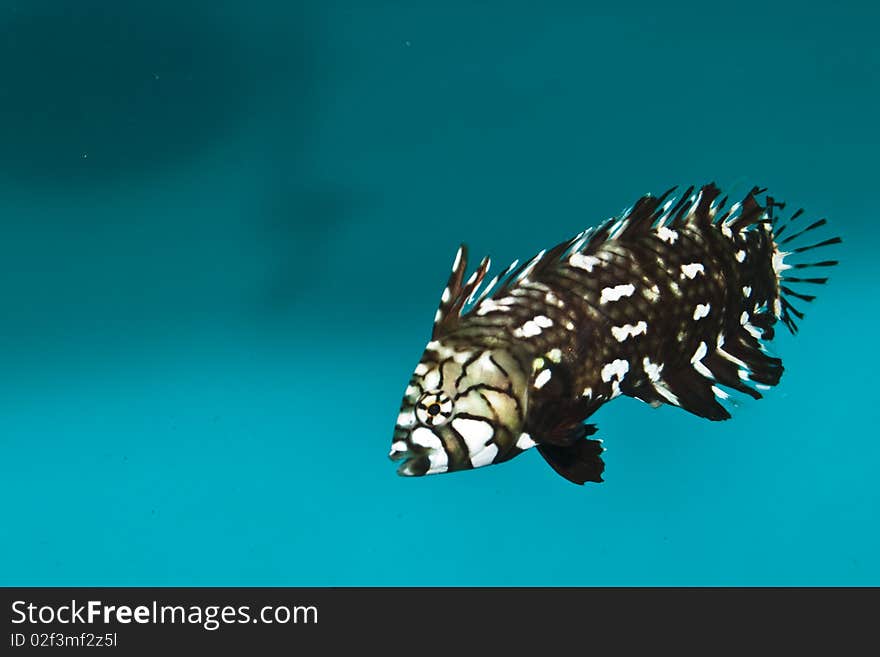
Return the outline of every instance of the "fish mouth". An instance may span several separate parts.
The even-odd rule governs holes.
[[[389,454],[389,459],[393,461],[397,461],[414,456],[414,455],[409,449],[399,450],[392,448]]]
[[[389,458],[393,461],[402,461],[397,469],[397,475],[410,477],[415,476],[421,476],[427,473],[430,464],[428,456],[424,454],[418,454],[408,449],[403,451],[393,451],[389,454]]]
[[[424,456],[413,456],[405,460],[397,469],[397,474],[401,476],[411,477],[416,476],[422,476],[426,474],[430,465],[428,457],[423,455]]]

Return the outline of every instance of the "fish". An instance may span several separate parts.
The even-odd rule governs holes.
[[[623,395],[654,406],[671,405],[711,421],[728,420],[732,392],[755,398],[781,381],[783,362],[767,350],[779,321],[794,335],[804,314],[795,304],[816,299],[801,286],[824,285],[829,279],[808,270],[837,266],[838,260],[797,260],[804,254],[843,242],[838,236],[800,246],[802,239],[828,223],[822,218],[801,228],[802,208],[784,218],[785,205],[756,186],[732,206],[714,182],[677,193],[675,187],[659,196],[645,195],[623,213],[539,253],[525,263],[514,262],[483,286],[492,262],[486,256],[467,279],[467,244],[460,245],[435,315],[431,337],[405,389],[394,430],[389,458],[399,463],[398,474],[409,477],[469,470],[502,463],[534,448],[559,476],[575,484],[604,481],[603,440],[592,438],[598,426],[586,423],[603,405]]]

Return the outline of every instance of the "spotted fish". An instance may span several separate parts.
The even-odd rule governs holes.
[[[520,267],[517,261],[480,289],[491,264],[486,257],[466,281],[467,248],[459,248],[435,318],[432,337],[405,391],[393,437],[390,459],[401,462],[397,472],[408,477],[463,470],[504,462],[534,447],[557,473],[576,484],[603,481],[602,441],[589,438],[597,428],[585,422],[604,404],[624,394],[655,406],[669,404],[716,422],[731,417],[723,402],[734,390],[758,399],[763,391],[779,382],[783,369],[781,360],[768,354],[764,343],[774,337],[774,324],[779,320],[794,334],[802,315],[792,300],[812,301],[814,296],[793,290],[792,284],[824,284],[828,278],[796,276],[800,269],[830,267],[837,261],[794,262],[798,254],[841,242],[837,237],[800,247],[796,239],[826,224],[824,219],[792,229],[802,210],[781,221],[783,205],[756,188],[726,210],[727,199],[713,183],[675,196],[672,189],[657,198],[647,194],[621,215],[538,254]]]

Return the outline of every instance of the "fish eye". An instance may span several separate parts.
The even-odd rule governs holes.
[[[433,391],[422,394],[416,405],[416,417],[422,425],[435,426],[445,424],[452,416],[453,405],[452,401],[446,394],[441,391]]]

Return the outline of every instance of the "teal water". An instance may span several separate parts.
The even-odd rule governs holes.
[[[0,2],[0,300],[0,496],[0,585],[880,585],[880,446],[875,425],[877,177],[880,53],[874,34],[880,10],[865,3],[689,3],[345,2],[42,2]],[[617,399],[593,417],[607,448],[605,484],[577,488],[555,475],[535,452],[479,471],[415,479],[398,478],[387,454],[402,391],[422,350],[458,242],[500,263],[527,256],[615,213],[646,192],[711,181],[741,193],[758,183],[816,218],[827,216],[846,243],[833,254],[842,260],[794,339],[784,334],[773,345],[787,367],[782,383],[759,402],[744,402],[726,423],[711,423],[676,410]]]

